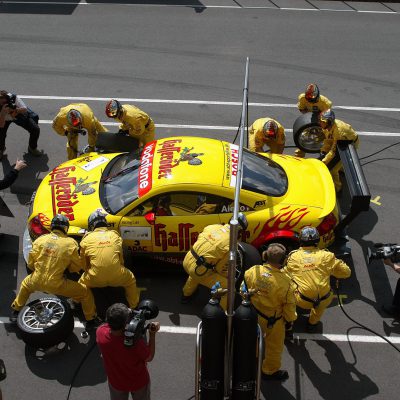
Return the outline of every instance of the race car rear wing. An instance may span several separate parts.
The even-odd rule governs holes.
[[[363,172],[357,152],[352,142],[347,140],[337,141],[337,154],[338,152],[337,163],[339,160],[339,156],[342,163],[345,176],[350,195],[351,203],[349,212],[340,221],[335,230],[336,232],[340,232],[354,220],[361,212],[369,210],[369,207],[371,196],[367,182]],[[334,165],[328,167],[332,169]]]

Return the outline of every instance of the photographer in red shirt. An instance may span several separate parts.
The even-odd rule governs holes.
[[[150,400],[150,379],[147,367],[147,363],[153,360],[155,352],[155,334],[160,328],[159,322],[150,322],[148,344],[143,337],[138,339],[132,347],[127,347],[124,343],[124,331],[132,311],[125,305],[121,303],[116,303],[108,308],[106,315],[106,324],[101,325],[97,330],[96,335],[96,340],[101,352],[106,373],[107,374],[111,400],[128,400],[129,392],[134,400]]]

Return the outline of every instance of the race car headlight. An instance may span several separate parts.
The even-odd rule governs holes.
[[[321,236],[331,231],[336,226],[337,222],[337,220],[334,214],[332,213],[331,213],[325,217],[322,221],[317,228],[318,231],[320,235]]]
[[[39,217],[40,216],[34,216],[36,217],[32,218],[28,224],[28,228],[30,236],[34,239],[44,234],[50,233],[49,232],[49,230],[44,227]]]

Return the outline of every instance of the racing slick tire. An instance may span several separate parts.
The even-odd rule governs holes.
[[[103,153],[118,152],[129,152],[137,150],[139,147],[139,141],[135,138],[128,135],[117,133],[101,132],[97,134],[96,145],[96,150]]]
[[[238,256],[235,280],[235,287],[238,292],[241,284],[243,280],[245,271],[253,266],[262,264],[262,260],[259,251],[255,247],[250,244],[242,242],[238,242]]]
[[[319,153],[324,139],[324,135],[322,130],[318,122],[318,113],[310,113],[301,114],[295,121],[293,127],[293,138],[295,143],[298,148],[306,153]]]
[[[28,345],[35,347],[44,348],[51,347],[65,341],[69,335],[73,332],[74,326],[74,320],[72,311],[69,305],[66,301],[56,297],[43,297],[29,303],[18,313],[17,325],[20,330],[22,340]]]

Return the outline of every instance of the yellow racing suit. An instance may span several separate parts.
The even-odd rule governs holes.
[[[148,114],[136,107],[125,103],[122,107],[123,108],[122,115],[118,118],[115,119],[121,123],[120,130],[129,132],[129,135],[139,140],[140,146],[143,146],[150,142],[154,140],[155,136],[155,126],[154,121],[150,118]]]
[[[326,154],[322,160],[325,164],[329,164],[329,162],[333,160],[336,155],[337,145],[338,140],[352,140],[357,150],[359,143],[358,136],[352,127],[348,124],[340,120],[336,119],[330,130],[324,128],[323,131],[325,138],[321,149],[321,153]],[[342,184],[340,180],[339,172],[342,168],[342,163],[339,161],[336,166],[331,169],[331,173],[333,181],[335,185],[336,191],[340,191]]]
[[[32,292],[38,291],[63,296],[69,297],[77,302],[81,302],[84,315],[87,321],[95,318],[96,314],[94,299],[92,293],[84,284],[64,278],[64,271],[68,268],[70,272],[79,272],[81,269],[81,264],[78,252],[78,245],[76,241],[59,230],[53,230],[51,233],[41,236],[34,241],[33,246],[28,259],[28,266],[33,272],[22,281],[19,293],[12,304],[12,308],[18,311],[22,309]]]
[[[332,107],[332,103],[329,99],[324,96],[320,95],[317,102],[309,102],[305,97],[305,93],[303,93],[298,96],[298,101],[297,106],[300,112],[305,113],[310,112],[319,113],[327,110]],[[304,158],[305,152],[299,149],[295,149],[295,156]]]
[[[122,240],[119,234],[115,231],[109,230],[105,227],[100,227],[85,235],[80,244],[81,249],[80,253],[84,272],[79,281],[81,283],[85,285],[89,288],[104,287],[110,286],[113,287],[124,287],[127,300],[130,308],[135,308],[139,301],[139,294],[136,284],[136,280],[132,272],[124,267],[122,247]]]
[[[263,152],[263,146],[266,145],[268,146],[271,153],[278,154],[282,154],[285,146],[285,135],[283,126],[277,121],[267,117],[258,119],[252,124],[249,130],[249,150],[256,152]],[[278,127],[278,131],[277,138],[273,139],[269,138],[264,135],[264,125],[270,120],[275,122]]]
[[[229,258],[229,249],[230,225],[213,224],[205,227],[190,251],[186,255],[183,262],[183,267],[189,276],[183,288],[183,296],[191,296],[196,290],[199,284],[211,288],[219,280],[222,289],[227,289],[228,262]],[[227,297],[225,294],[221,299],[220,304],[222,308],[227,309]],[[197,258],[202,256],[206,264],[198,265]],[[192,252],[196,253],[196,256]]]
[[[53,120],[53,128],[58,135],[65,136],[67,131],[67,155],[69,160],[76,158],[78,151],[78,133],[74,132],[72,127],[68,124],[67,117],[68,112],[72,109],[74,109],[80,112],[82,116],[82,129],[86,129],[88,133],[88,143],[90,151],[94,151],[98,132],[107,132],[107,130],[96,118],[92,110],[87,104],[81,103],[76,103],[60,108],[59,112]]]
[[[295,293],[297,305],[304,309],[310,309],[309,324],[317,324],[325,310],[331,303],[333,296],[330,285],[330,277],[333,276],[339,279],[347,278],[351,276],[351,271],[348,265],[341,260],[336,258],[332,252],[319,249],[315,246],[304,246],[290,253],[288,257],[284,271],[289,274],[297,286]]]
[[[269,375],[278,371],[281,366],[281,357],[283,349],[285,337],[285,322],[292,322],[297,318],[296,309],[296,301],[294,293],[294,284],[288,275],[280,269],[279,269],[267,263],[263,265],[256,265],[245,272],[244,280],[249,291],[254,290],[255,292],[251,297],[251,302],[258,312],[258,320],[263,333],[265,346],[265,354],[262,366],[263,373]]]

